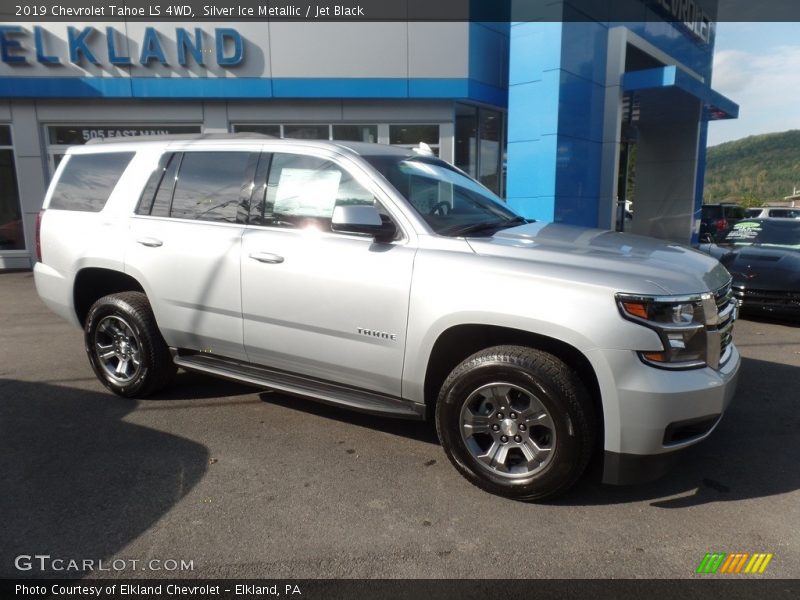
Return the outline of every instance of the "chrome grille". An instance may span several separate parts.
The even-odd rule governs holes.
[[[714,294],[715,302],[720,312],[730,301],[733,296],[732,282],[730,282],[718,290]]]
[[[800,308],[800,292],[765,290],[740,287],[732,289],[735,295],[745,306],[750,305],[773,305],[777,307],[782,307],[791,308],[795,307]]]
[[[723,366],[729,358],[731,353],[731,345],[733,338],[733,325],[736,317],[738,302],[734,294],[732,287],[732,282],[730,282],[714,292],[714,300],[717,312],[715,325],[708,328],[711,340],[717,335],[719,336],[720,352],[719,366]]]

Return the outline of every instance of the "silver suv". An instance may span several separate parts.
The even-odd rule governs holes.
[[[178,366],[376,414],[435,421],[440,440],[455,468],[474,484],[493,493],[526,500],[548,497],[570,488],[596,455],[606,483],[626,483],[658,477],[680,450],[710,435],[734,394],[740,357],[730,338],[735,312],[728,272],[714,259],[688,248],[643,237],[526,220],[462,172],[436,157],[404,148],[368,144],[203,136],[193,139],[152,138],[90,144],[70,149],[59,165],[39,216],[39,261],[34,269],[38,293],[50,308],[84,330],[88,360],[102,384],[123,397],[145,397],[170,384]]]

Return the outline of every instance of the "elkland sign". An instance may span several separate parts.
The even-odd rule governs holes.
[[[20,26],[5,25],[0,27],[0,60],[11,66],[23,66],[33,62],[56,67],[65,63],[124,66],[140,65],[146,67],[155,62],[167,66],[165,47],[169,43],[176,49],[177,61],[180,66],[189,66],[192,62],[199,66],[205,66],[212,57],[220,67],[236,67],[244,62],[244,45],[242,36],[234,28],[215,28],[212,34],[198,28],[189,29],[181,27],[175,28],[175,40],[169,42],[153,27],[146,27],[138,46],[140,50],[133,56],[125,49],[133,44],[122,43],[123,37],[114,27],[105,27],[104,33],[91,26],[77,28],[70,25],[67,29],[67,52],[61,57],[53,51],[53,33],[40,26],[34,26],[31,33]]]

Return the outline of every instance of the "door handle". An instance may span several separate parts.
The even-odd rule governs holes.
[[[150,237],[138,238],[136,242],[147,247],[159,247],[163,245],[162,241],[158,239]]]
[[[259,262],[266,263],[274,264],[278,264],[284,262],[284,257],[272,253],[262,252],[254,252],[249,255],[249,257]]]

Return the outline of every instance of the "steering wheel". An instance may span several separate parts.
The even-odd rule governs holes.
[[[429,214],[434,215],[447,216],[451,211],[451,207],[448,201],[444,201],[437,202],[430,210]]]

